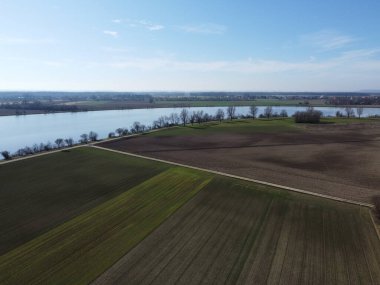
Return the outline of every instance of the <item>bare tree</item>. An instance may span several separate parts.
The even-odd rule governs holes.
[[[203,111],[198,111],[194,114],[196,114],[195,117],[196,122],[199,124],[201,124],[203,120]]]
[[[80,142],[83,143],[88,143],[89,139],[88,135],[86,134],[82,134],[80,137]]]
[[[346,114],[347,118],[353,117],[354,115],[354,111],[352,107],[348,106],[346,106],[345,109]]]
[[[55,140],[55,144],[56,144],[58,148],[60,148],[64,146],[64,140],[62,138],[58,138]]]
[[[33,154],[34,153],[32,148],[28,146],[25,146],[24,149],[25,154],[28,155]]]
[[[192,126],[196,121],[196,116],[197,116],[196,112],[193,111],[191,115],[190,116],[189,120]]]
[[[224,121],[225,114],[223,110],[224,109],[219,108],[216,113],[215,117],[220,123],[223,119]]]
[[[166,127],[168,123],[168,119],[167,121],[168,118],[165,116],[160,116],[157,121],[158,121],[159,127]]]
[[[124,131],[124,129],[122,128],[118,128],[114,131],[120,136],[122,136]]]
[[[227,109],[227,116],[231,119],[229,120],[233,120],[234,116],[235,118],[236,107],[234,106],[228,106]]]
[[[74,143],[74,140],[71,138],[67,138],[69,139],[65,139],[65,144],[66,142],[67,146],[72,147]]]
[[[251,105],[253,106],[250,106],[249,113],[253,120],[254,119],[257,117],[258,109],[255,105]]]
[[[182,109],[180,113],[180,119],[183,125],[184,127],[188,121],[189,117],[189,113],[187,109]]]
[[[132,128],[131,129],[133,133],[139,133],[141,130],[141,123],[137,121],[136,120],[133,124]]]
[[[267,106],[264,110],[264,116],[269,119],[269,118],[273,116],[273,110],[272,106]]]
[[[208,122],[212,120],[212,116],[206,112],[203,114],[202,122],[203,121],[204,122]]]
[[[149,129],[148,128],[146,125],[142,124],[140,124],[140,131],[142,132],[144,132]]]
[[[21,156],[25,156],[26,154],[24,149],[22,148],[20,149],[18,149],[15,153],[15,155],[20,157]]]
[[[51,143],[49,142],[47,142],[44,146],[44,150],[46,151],[50,151],[49,150],[53,149],[53,147]],[[87,134],[86,135],[87,137]]]
[[[356,110],[356,112],[359,118],[360,119],[362,115],[364,110],[363,107],[357,107]]]
[[[285,118],[289,117],[288,116],[288,114],[286,110],[284,108],[282,111],[281,109],[280,116],[280,117]]]
[[[171,113],[169,117],[170,124],[173,125],[178,125],[181,119],[180,118],[178,114],[176,113]]]
[[[10,160],[11,158],[11,153],[10,155],[9,151],[2,151],[1,154],[5,160]]]
[[[42,143],[40,143],[39,146],[39,151],[41,152],[45,150],[45,145]]]
[[[98,134],[96,132],[90,131],[89,135],[88,136],[89,140],[92,141],[96,141],[98,138]]]
[[[40,148],[38,144],[34,144],[32,147],[33,152],[36,153],[40,152]]]

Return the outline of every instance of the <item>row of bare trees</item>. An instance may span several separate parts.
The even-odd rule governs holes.
[[[250,106],[249,113],[246,115],[236,115],[236,106],[228,106],[225,111],[220,107],[213,116],[201,110],[191,112],[187,109],[182,109],[179,114],[177,113],[172,113],[168,116],[162,116],[153,122],[152,126],[147,126],[138,122],[134,122],[131,128],[118,128],[114,131],[108,134],[109,138],[117,137],[141,133],[152,130],[166,127],[190,124],[201,124],[205,122],[216,121],[221,122],[227,118],[230,120],[237,118],[250,118],[255,119],[258,115],[258,108],[255,106]],[[51,142],[36,144],[31,147],[27,146],[18,150],[12,154],[8,151],[2,151],[1,154],[3,158],[7,160],[13,157],[20,157],[54,149],[60,149],[66,147],[71,147],[77,144],[85,144],[99,140],[98,139],[98,134],[92,131],[91,132],[82,134],[77,142],[70,138],[66,139],[58,138],[52,144]],[[273,109],[269,106],[264,111],[263,117],[264,116],[268,118],[279,115],[273,113]],[[280,115],[281,116],[287,117],[286,111],[282,111]]]
[[[125,136],[128,135],[141,133],[155,129],[173,126],[191,124],[199,124],[215,120],[220,122],[225,119],[226,114],[223,109],[218,109],[215,115],[211,115],[206,112],[201,111],[193,111],[191,114],[188,109],[182,109],[180,113],[172,113],[168,116],[162,116],[153,122],[152,126],[147,126],[137,121],[129,128],[118,128],[113,132],[108,133],[109,138]],[[8,151],[3,151],[0,153],[4,159],[8,160],[14,157],[21,157],[55,149],[60,149],[66,147],[71,147],[77,144],[85,144],[99,140],[98,139],[98,134],[92,131],[91,132],[80,135],[80,139],[76,142],[71,138],[66,139],[58,138],[52,144],[51,142],[36,144],[31,147],[27,146],[18,150],[12,154]],[[236,106],[231,106],[227,108],[227,117],[232,120],[232,119],[236,118]],[[254,119],[257,114],[257,107],[252,107]]]
[[[355,108],[355,109],[349,106],[346,106],[344,109],[344,113],[340,111],[337,111],[336,113],[336,117],[345,117],[350,118],[355,117],[355,112],[356,110],[356,114],[360,119],[363,114],[364,110],[364,108],[363,107],[359,107]]]
[[[82,134],[78,142],[75,142],[73,138],[69,138],[65,139],[61,138],[57,138],[53,143],[49,142],[45,143],[35,144],[32,146],[26,146],[17,150],[17,151],[12,154],[8,151],[2,151],[1,154],[5,160],[9,160],[15,157],[22,157],[34,154],[53,150],[57,149],[61,149],[65,147],[71,147],[77,144],[93,142],[98,140],[98,134],[92,131],[88,134]]]
[[[155,120],[151,126],[147,126],[137,121],[129,128],[118,128],[113,132],[108,133],[109,138],[125,136],[128,135],[141,133],[152,130],[166,127],[191,124],[192,125],[212,121],[217,121],[221,122],[226,119],[232,120],[238,118],[250,118],[254,119],[258,117],[267,119],[275,117],[280,117],[284,118],[288,117],[286,110],[282,110],[280,113],[274,112],[273,107],[268,105],[264,110],[263,113],[258,116],[258,107],[253,105],[249,107],[248,115],[236,115],[236,106],[228,106],[225,111],[220,107],[213,116],[201,110],[191,112],[187,109],[183,109],[178,113],[172,113],[168,116],[162,116]],[[25,147],[18,150],[13,154],[7,151],[3,151],[0,153],[4,159],[10,159],[14,157],[24,156],[50,150],[63,148],[64,147],[71,147],[76,144],[85,144],[99,140],[98,139],[98,134],[92,131],[88,134],[85,133],[80,136],[79,142],[75,142],[72,138],[65,139],[61,138],[57,138],[53,144],[49,142],[45,144],[42,143],[38,145],[36,144],[31,147]],[[304,112],[298,112],[294,115],[296,122],[304,122],[308,121],[319,122],[322,113],[311,108],[310,108]],[[350,118],[356,116],[353,108],[348,105],[345,109],[346,117]],[[363,107],[356,107],[356,113],[359,118],[363,115]],[[343,113],[337,111],[337,117],[343,116]]]

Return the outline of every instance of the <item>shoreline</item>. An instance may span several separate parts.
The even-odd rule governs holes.
[[[147,106],[128,108],[123,108],[119,109],[113,108],[103,108],[95,110],[66,111],[56,111],[50,112],[39,110],[26,110],[26,114],[6,114],[2,111],[6,110],[13,111],[9,109],[0,109],[0,117],[18,116],[41,115],[59,114],[66,113],[82,113],[102,111],[119,111],[132,110],[153,109],[176,108],[196,108],[217,107],[221,108],[230,106],[241,107],[247,107],[252,106],[247,104],[241,104],[219,105],[213,105],[205,104],[200,106],[188,104],[180,106],[170,105]],[[269,107],[267,106],[276,107],[285,107],[283,108],[292,107],[296,107],[305,108],[309,107],[318,108],[322,107],[325,108],[339,108],[343,109],[347,106],[335,105],[301,105],[293,104],[295,105],[267,104],[251,104],[257,107]],[[350,107],[354,109],[360,107],[372,109],[380,108],[380,105],[350,105]]]

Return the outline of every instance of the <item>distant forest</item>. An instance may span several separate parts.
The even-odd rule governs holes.
[[[351,105],[362,106],[380,106],[380,93],[362,92],[244,92],[29,92],[25,91],[23,92],[0,92],[0,115],[18,115],[38,113],[90,111],[97,110],[133,109],[144,108],[175,107],[208,106],[260,105],[267,106],[275,105],[300,106],[347,106]]]

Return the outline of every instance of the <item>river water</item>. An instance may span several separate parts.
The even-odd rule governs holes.
[[[45,114],[12,116],[6,116],[0,117],[0,151],[7,150],[12,153],[23,147],[41,143],[54,142],[56,138],[72,138],[77,141],[81,134],[91,131],[95,131],[99,134],[99,138],[104,138],[108,136],[108,133],[120,127],[129,129],[136,120],[145,125],[151,125],[154,120],[163,115],[169,115],[174,112],[179,113],[182,108],[158,108],[156,109],[113,110],[70,113]],[[272,111],[279,112],[282,110],[286,110],[289,116],[300,110],[305,110],[305,107],[275,106]],[[322,111],[324,116],[334,116],[338,110],[344,112],[344,108],[326,107],[316,107],[315,109]],[[215,114],[218,108],[226,109],[226,107],[195,107],[193,108],[188,108],[190,112],[201,110],[210,114]],[[363,117],[371,115],[380,115],[380,108],[364,108]],[[248,114],[249,107],[236,107],[236,114]],[[265,107],[259,106],[258,114],[263,113]]]

